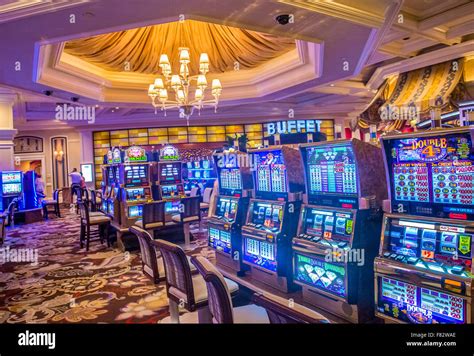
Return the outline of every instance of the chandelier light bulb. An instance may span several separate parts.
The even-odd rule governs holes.
[[[185,94],[183,90],[181,89],[180,88],[177,92],[177,97],[178,101],[183,102],[184,102],[185,98]]]
[[[168,94],[166,89],[161,89],[159,92],[159,97],[161,101],[166,101],[168,98]]]
[[[203,99],[204,95],[203,90],[198,88],[197,90],[196,88],[195,95],[195,100],[197,101],[201,101]]]
[[[162,54],[160,57],[160,62],[159,64],[161,68],[166,67],[170,65],[170,63],[167,55],[166,54]]]
[[[184,64],[188,64],[190,62],[190,58],[189,49],[183,47],[179,49],[180,63]]]
[[[222,87],[221,83],[219,79],[213,79],[212,82],[212,89],[214,90],[218,89],[221,90],[222,88]]]
[[[180,74],[183,78],[187,78],[189,74],[189,70],[187,65],[185,64],[181,64],[180,69]]]
[[[164,84],[162,79],[161,78],[157,78],[156,80],[155,78],[154,85],[155,89],[164,89]]]
[[[200,64],[209,64],[209,58],[207,53],[201,53],[200,58]]]
[[[203,90],[207,87],[207,80],[205,75],[199,75],[197,79],[197,87]]]
[[[181,80],[179,76],[180,75],[172,75],[171,80],[171,87],[176,90],[181,86]]]

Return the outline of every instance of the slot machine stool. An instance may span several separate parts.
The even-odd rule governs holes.
[[[195,222],[200,223],[201,219],[200,206],[200,197],[188,197],[181,200],[180,214],[172,215],[172,222],[183,224],[185,243],[183,248],[185,251],[189,251],[193,249],[190,242],[191,239],[190,224]]]

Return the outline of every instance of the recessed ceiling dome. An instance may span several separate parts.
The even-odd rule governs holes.
[[[105,34],[66,42],[65,51],[69,53],[108,70],[117,71],[129,71],[148,74],[157,74],[160,55],[167,54],[175,71],[179,69],[178,56],[178,47],[189,47],[191,58],[190,68],[193,75],[198,72],[199,55],[204,52],[208,53],[210,61],[210,72],[218,73],[234,70],[235,63],[239,63],[239,69],[248,69],[256,67],[295,48],[295,40],[243,29],[209,23],[188,20],[181,22],[175,22]],[[130,68],[125,68],[128,63]]]

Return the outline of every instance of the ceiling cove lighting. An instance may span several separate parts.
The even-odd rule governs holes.
[[[148,91],[148,95],[151,99],[156,114],[159,107],[166,114],[167,109],[178,108],[180,117],[186,118],[188,126],[190,117],[196,107],[199,111],[204,107],[209,106],[213,106],[216,113],[220,95],[222,92],[222,86],[219,79],[213,79],[211,83],[211,93],[213,98],[206,101],[205,92],[208,87],[208,81],[206,75],[209,71],[209,58],[207,53],[201,53],[199,63],[199,75],[190,75],[189,67],[190,59],[189,48],[183,47],[179,47],[179,73],[173,74],[169,59],[166,54],[161,54],[159,64],[161,70],[162,76],[155,79],[154,83],[149,85]],[[192,88],[191,84],[194,84]]]

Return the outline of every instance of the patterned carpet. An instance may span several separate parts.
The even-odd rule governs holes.
[[[89,253],[79,247],[79,222],[76,214],[64,210],[65,218],[53,218],[46,222],[42,222],[9,228],[5,243],[0,248],[1,263],[5,260],[7,252],[12,262],[12,251],[18,252],[22,249],[37,249],[32,251],[37,252],[37,263],[8,262],[1,264],[0,283],[0,323],[155,323],[168,315],[168,303],[164,284],[155,285],[142,273],[139,252],[122,252],[115,248],[110,248],[97,242],[91,242]],[[212,258],[212,253],[206,246],[207,240],[205,231],[199,231],[199,226],[192,226],[191,230],[196,239],[193,243],[195,248],[191,254],[202,254]]]

